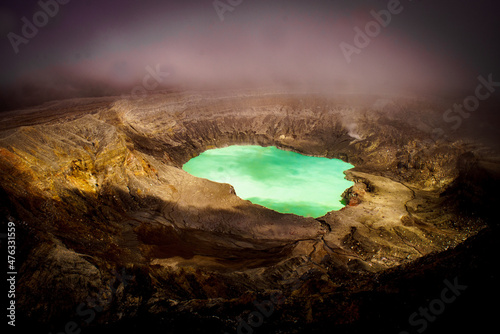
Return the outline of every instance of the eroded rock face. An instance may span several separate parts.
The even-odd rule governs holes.
[[[85,306],[97,314],[88,325],[121,324],[132,319],[147,319],[157,323],[217,317],[213,325],[218,328],[237,328],[237,317],[246,313],[250,302],[275,291],[283,302],[279,304],[281,322],[318,323],[331,316],[341,319],[336,324],[356,324],[362,320],[360,300],[342,300],[342,306],[325,308],[317,318],[306,312],[295,314],[297,308],[310,309],[316,295],[336,296],[336,292],[370,289],[369,278],[401,265],[410,265],[423,256],[453,248],[485,227],[491,198],[483,198],[482,188],[466,180],[482,161],[481,151],[460,142],[433,142],[423,128],[405,120],[404,113],[383,114],[318,97],[277,95],[216,97],[207,95],[171,94],[150,97],[146,100],[98,100],[58,103],[36,109],[3,114],[0,136],[0,176],[5,215],[19,222],[25,260],[19,271],[19,307],[29,322],[53,326],[79,314]],[[192,176],[180,169],[183,164],[206,149],[234,144],[271,145],[305,154],[344,159],[357,167],[346,172],[346,177],[356,183],[345,195],[347,206],[317,219],[278,213],[239,198],[232,187]],[[496,162],[490,161],[481,168],[492,172],[476,177],[487,184],[497,169]],[[466,214],[455,204],[457,196],[464,202],[474,199],[474,205]],[[128,272],[130,281],[116,280],[116,272]],[[414,102],[405,108],[418,110],[418,103]]]

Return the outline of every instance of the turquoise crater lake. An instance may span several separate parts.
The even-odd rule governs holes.
[[[207,150],[184,164],[183,169],[192,175],[217,182],[231,184],[240,198],[244,199],[282,213],[291,213],[308,217],[319,217],[333,210],[338,210],[345,206],[341,202],[341,194],[354,183],[345,179],[344,171],[355,166],[340,160],[308,156],[293,152],[281,150],[273,146],[266,147],[256,146],[235,146]]]

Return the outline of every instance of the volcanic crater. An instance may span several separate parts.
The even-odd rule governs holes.
[[[175,332],[238,331],[254,309],[255,301],[269,300],[271,295],[280,295],[270,319],[254,331],[292,333],[298,329],[348,331],[363,328],[388,328],[389,317],[393,328],[405,328],[409,314],[420,304],[419,296],[433,295],[429,286],[441,285],[444,278],[459,275],[466,278],[488,271],[489,251],[498,229],[492,219],[497,196],[499,158],[489,149],[477,143],[431,137],[436,121],[426,112],[430,102],[410,98],[380,107],[375,97],[325,97],[308,94],[252,94],[162,93],[139,99],[94,98],[51,102],[35,108],[1,114],[0,147],[2,214],[16,223],[20,240],[18,302],[24,322],[53,330],[62,329],[69,319],[97,330],[140,328],[153,325]],[[344,174],[356,184],[343,193],[346,206],[316,219],[279,213],[239,198],[231,185],[194,177],[182,170],[182,165],[205,150],[232,145],[272,146],[308,155],[340,159],[355,166]],[[90,322],[77,311],[82,304],[97,315]],[[128,282],[117,280],[116,273],[127,272]]]

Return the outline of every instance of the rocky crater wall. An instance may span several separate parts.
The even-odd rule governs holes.
[[[480,171],[496,169],[496,161],[484,159],[485,151],[462,142],[436,142],[430,139],[428,128],[406,117],[409,112],[420,113],[420,101],[402,103],[397,110],[374,111],[365,106],[352,107],[346,102],[314,96],[265,95],[249,96],[218,96],[186,94],[153,95],[146,100],[96,100],[48,104],[36,109],[3,114],[0,136],[1,195],[4,215],[22,224],[21,234],[24,241],[19,303],[29,321],[50,325],[74,315],[76,306],[91,296],[103,310],[96,325],[147,315],[156,319],[165,313],[182,314],[185,309],[207,312],[212,302],[225,309],[249,293],[264,293],[277,290],[282,294],[306,297],[308,293],[303,287],[314,277],[315,287],[327,295],[340,286],[355,289],[343,279],[351,275],[370,275],[413,262],[429,254],[452,249],[487,226],[490,201],[482,199],[478,188],[464,181],[474,175],[479,183],[488,181]],[[345,192],[346,207],[316,219],[278,213],[239,198],[230,185],[216,183],[189,175],[181,169],[183,163],[207,149],[235,144],[271,145],[305,154],[341,159],[357,166],[345,174],[356,184]],[[134,281],[114,298],[97,298],[104,293],[112,296],[113,273],[124,268],[134,275]],[[465,210],[457,204],[461,201],[477,203]],[[355,323],[360,317],[351,316],[346,321]]]

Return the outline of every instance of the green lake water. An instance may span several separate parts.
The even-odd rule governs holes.
[[[319,217],[333,210],[339,210],[344,206],[341,202],[341,194],[354,183],[345,179],[344,171],[355,166],[340,160],[307,156],[293,152],[281,150],[273,146],[268,147],[254,146],[236,146],[208,150],[184,164],[183,169],[192,175],[218,182],[231,184],[239,197],[282,213],[292,213],[303,216]]]

